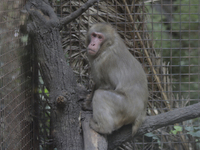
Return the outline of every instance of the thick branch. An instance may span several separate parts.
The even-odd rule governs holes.
[[[80,133],[80,124],[78,120],[81,110],[80,104],[76,103],[79,99],[78,95],[82,91],[77,84],[72,70],[65,60],[65,56],[63,52],[60,34],[59,29],[59,20],[53,10],[48,4],[41,0],[29,0],[26,4],[26,9],[30,16],[30,21],[27,27],[35,52],[35,56],[37,57],[38,64],[40,68],[40,72],[43,79],[45,85],[49,92],[49,103],[52,109],[51,114],[51,121],[53,126],[51,134],[55,138],[55,142],[57,149],[62,150],[83,150],[83,141],[82,137]]]
[[[170,125],[191,119],[195,118],[200,117],[200,103],[198,103],[196,104],[182,108],[176,109],[172,111],[166,112],[168,113],[163,113],[159,115],[146,117],[146,119],[143,124],[139,129],[135,137],[139,135],[143,135],[144,134],[165,126]],[[119,130],[113,133],[112,135],[108,136],[108,139],[109,149],[113,149],[118,146],[119,146],[126,141],[132,138],[131,133],[131,125],[126,125],[128,126],[125,126]]]
[[[80,106],[77,102],[79,98],[78,99],[77,93],[80,94],[77,90],[77,85],[71,68],[66,63],[61,43],[59,28],[59,22],[57,17],[52,8],[42,1],[40,0],[28,0],[26,7],[32,19],[32,20],[28,25],[28,30],[34,46],[35,51],[41,70],[41,74],[43,77],[44,82],[46,86],[50,92],[50,101],[54,107],[52,107],[56,110],[52,112],[53,134],[57,142],[57,148],[66,150],[69,149],[83,149],[83,142],[82,137],[79,130],[80,124],[77,119],[80,118],[81,111]],[[155,116],[147,117],[145,121],[135,136],[141,135],[152,131],[161,127],[191,119],[195,118],[200,116],[200,103],[194,105],[183,108],[178,109],[165,113]],[[131,125],[128,125],[108,136],[109,149],[113,149],[129,139],[132,138],[131,133]],[[80,15],[96,2],[98,0],[89,0],[84,6],[61,21],[61,25],[68,23]],[[102,149],[106,148],[106,142],[104,139],[104,143],[97,138],[97,134],[91,133],[95,136],[91,136],[93,141],[93,145],[90,145],[94,148],[104,145]],[[89,129],[86,121],[83,124],[83,128],[88,128],[84,130],[84,137],[86,137]]]
[[[90,0],[88,1],[82,6],[77,10],[69,15],[70,16],[65,17],[60,20],[60,25],[62,26],[69,23],[74,20],[78,17],[90,7],[94,5],[94,3],[98,2],[100,0]]]

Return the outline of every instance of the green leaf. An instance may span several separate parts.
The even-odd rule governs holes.
[[[150,132],[150,133],[145,134],[145,136],[150,137],[156,136],[154,134]]]
[[[159,144],[160,146],[160,141],[158,137],[152,133],[151,132],[146,134],[145,135],[145,136],[150,137],[152,137],[155,141],[156,139]]]
[[[198,132],[188,132],[188,134],[192,135],[194,137],[198,137],[199,139],[200,135],[200,131],[196,131]]]
[[[196,130],[200,130],[200,126],[196,127],[193,128]]]
[[[45,87],[44,93],[48,96],[49,96],[49,92]]]
[[[186,129],[184,130],[190,131],[194,131],[194,130],[193,126],[189,126],[184,128]]]
[[[171,130],[170,133],[176,135],[177,133],[177,131],[175,130]]]
[[[174,126],[174,129],[176,130],[171,130],[170,133],[176,135],[178,131],[179,132],[183,130],[184,129],[180,126]]]
[[[21,37],[21,41],[24,43],[27,43],[28,39],[28,35],[25,35]]]
[[[178,131],[182,131],[182,127],[180,126],[174,126],[175,130]]]

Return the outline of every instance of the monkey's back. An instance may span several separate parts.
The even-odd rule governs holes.
[[[141,64],[132,55],[128,50],[123,41],[114,29],[109,25],[97,24],[92,27],[88,33],[89,37],[94,31],[95,35],[103,35],[104,40],[99,47],[98,51],[95,56],[89,56],[89,60],[90,60],[93,79],[95,83],[95,92],[93,98],[93,120],[90,124],[92,128],[101,133],[110,133],[115,130],[126,124],[132,123],[133,125],[132,132],[135,133],[143,121],[145,117],[146,113],[146,107],[148,99],[148,93],[147,80],[146,75],[143,69]],[[88,42],[90,39],[88,36]]]

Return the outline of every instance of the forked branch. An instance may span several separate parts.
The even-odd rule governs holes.
[[[78,17],[90,7],[94,5],[94,3],[98,2],[99,1],[101,0],[88,0],[86,3],[77,10],[69,15],[61,19],[60,22],[61,26],[62,26],[69,23],[73,20],[74,20]]]

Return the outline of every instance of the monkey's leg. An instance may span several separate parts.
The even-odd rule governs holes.
[[[108,90],[96,90],[94,94],[93,101],[93,117],[90,122],[90,126],[96,131],[100,133],[106,134],[110,134],[113,130],[117,129],[123,125],[120,125],[120,121],[121,121],[124,114],[120,114],[121,110],[125,107],[123,105],[125,97],[124,95],[117,93],[119,92]]]
[[[142,110],[140,114],[139,113],[133,124],[132,125],[132,135],[135,135],[139,127],[140,127],[144,120],[146,116],[146,112],[144,108],[143,112]]]

